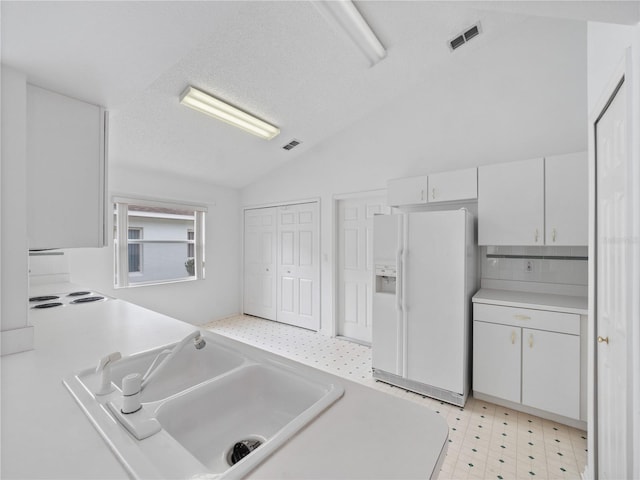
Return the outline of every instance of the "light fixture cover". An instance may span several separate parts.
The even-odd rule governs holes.
[[[381,60],[386,57],[387,51],[351,0],[313,0],[311,4],[320,12],[327,22],[338,27],[343,30],[353,43],[369,61],[372,66]]]
[[[247,132],[268,140],[272,139],[280,133],[280,129],[258,118],[220,100],[206,93],[189,85],[183,92],[180,97],[180,103],[200,112],[239,128]]]

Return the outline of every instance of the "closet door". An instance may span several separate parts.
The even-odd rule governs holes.
[[[277,246],[277,207],[245,210],[244,227],[244,313],[276,321],[276,310],[277,298],[276,294]]]
[[[319,283],[320,277],[319,256],[319,208],[317,202],[278,207],[278,223],[277,320],[284,323],[317,331],[320,325],[319,304],[320,298]]]

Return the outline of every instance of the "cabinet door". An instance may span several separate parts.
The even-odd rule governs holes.
[[[473,391],[482,393],[514,402],[520,403],[521,370],[521,329],[518,327],[473,321]]]
[[[388,205],[393,206],[397,206],[427,203],[428,185],[428,176],[420,176],[418,177],[413,177],[389,180],[387,186],[387,197]]]
[[[475,168],[432,174],[428,175],[428,203],[451,201],[470,200],[477,198],[477,168]]]
[[[587,245],[588,231],[588,165],[586,152],[570,154],[545,158],[545,244],[550,245]]]
[[[99,107],[37,87],[29,85],[27,91],[27,200],[29,249],[105,246],[105,189],[104,124],[103,110]]]
[[[528,329],[523,329],[522,376],[522,403],[526,405],[579,420],[580,412],[580,336]]]
[[[478,244],[483,245],[543,245],[544,239],[544,163],[542,158],[478,167]]]

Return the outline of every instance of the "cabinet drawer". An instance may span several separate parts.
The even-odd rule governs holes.
[[[517,326],[521,327],[576,335],[580,335],[580,316],[576,314],[563,313],[551,311],[539,310],[474,303],[474,320],[500,324]]]

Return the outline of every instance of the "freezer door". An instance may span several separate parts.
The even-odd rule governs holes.
[[[373,220],[373,248],[374,268],[372,312],[372,363],[374,369],[397,375],[402,375],[402,353],[401,349],[403,341],[402,314],[400,309],[401,303],[399,295],[401,291],[401,270],[398,261],[401,253],[402,215],[376,215]],[[395,272],[397,277],[391,278],[387,276],[389,271]]]
[[[468,347],[468,322],[465,306],[466,299],[465,284],[466,236],[467,212],[463,210],[451,211],[410,213],[405,226],[404,283],[403,287],[406,324],[405,357],[405,376],[409,379],[449,391],[462,394],[465,386],[467,356],[465,352]]]
[[[391,265],[395,266],[398,251],[401,247],[401,227],[403,215],[375,215],[373,219],[373,257],[374,265]]]

